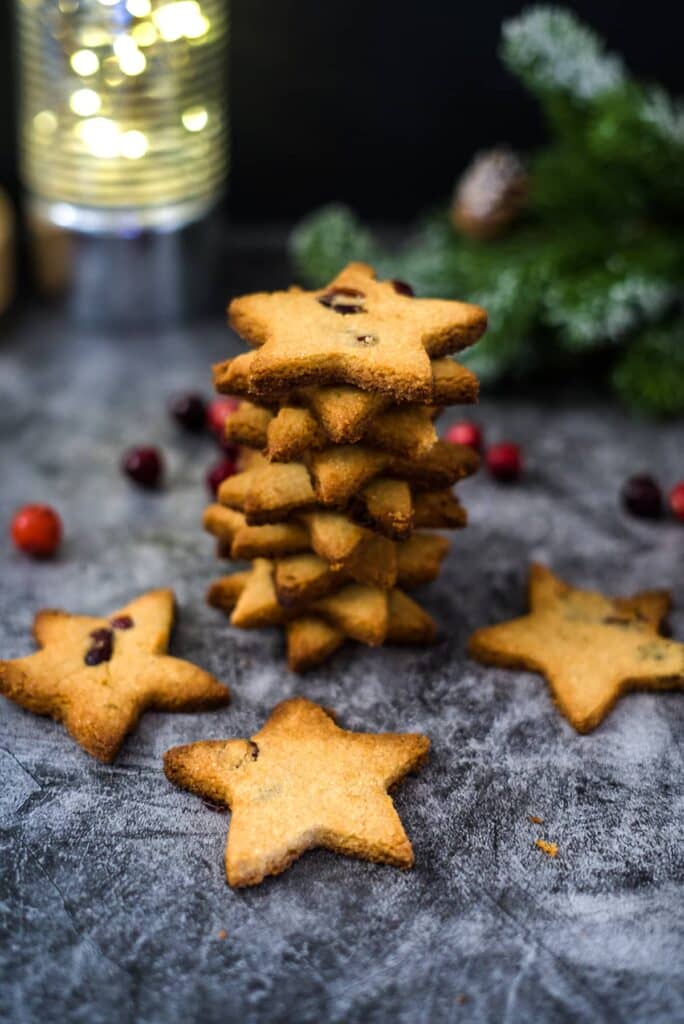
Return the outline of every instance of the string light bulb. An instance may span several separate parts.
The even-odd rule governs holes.
[[[226,172],[226,122],[224,99],[224,44],[227,31],[227,0],[59,0],[55,18],[44,18],[45,0],[17,0],[21,40],[23,176],[31,192],[65,223],[66,207],[72,206],[71,226],[77,224],[84,208],[83,223],[106,221],[119,210],[138,210],[141,223],[172,223],[172,218],[195,216],[193,211],[215,199]]]
[[[73,112],[79,116],[84,117],[88,117],[95,114],[100,110],[101,104],[101,99],[97,92],[89,88],[81,88],[73,92],[70,97],[69,104]]]
[[[73,69],[79,77],[90,77],[96,74],[100,66],[99,58],[92,50],[86,49],[81,49],[72,54],[70,62]]]

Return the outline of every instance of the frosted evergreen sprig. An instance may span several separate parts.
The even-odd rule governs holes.
[[[561,93],[571,98],[586,102],[623,85],[625,77],[622,61],[618,56],[605,52],[603,44],[598,36],[567,10],[551,6],[538,6],[527,10],[521,15],[504,23],[502,30],[502,58],[509,68],[536,94]]]

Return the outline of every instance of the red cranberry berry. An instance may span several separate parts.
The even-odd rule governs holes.
[[[112,630],[105,628],[100,628],[91,632],[90,635],[92,642],[84,657],[85,664],[92,667],[111,660],[113,652],[113,634]]]
[[[224,458],[212,466],[208,472],[206,477],[207,485],[211,494],[215,497],[222,482],[233,475],[237,472],[235,461],[229,458]]]
[[[127,630],[134,627],[134,621],[130,615],[121,615],[110,620],[113,628],[120,630]]]
[[[491,475],[497,480],[503,482],[511,482],[517,480],[522,473],[523,463],[521,452],[518,445],[506,441],[489,447],[486,453],[486,462]]]
[[[147,446],[131,448],[125,454],[122,461],[122,471],[139,486],[150,489],[154,489],[160,484],[163,472],[163,462],[161,454],[156,448]]]
[[[222,397],[212,400],[207,407],[206,414],[206,424],[208,429],[219,441],[223,441],[225,437],[225,430],[227,420],[238,407],[239,403],[237,399],[232,397]]]
[[[661,517],[663,509],[662,494],[660,487],[654,478],[647,474],[641,474],[629,478],[622,487],[621,496],[623,505],[628,512],[637,517],[655,519]]]
[[[395,279],[391,282],[396,293],[409,297],[413,297],[415,294],[414,290],[411,285],[404,281]]]
[[[462,421],[452,425],[447,431],[445,438],[450,443],[467,446],[472,448],[481,453],[483,446],[483,433],[481,427],[477,424],[471,421]]]
[[[189,392],[174,397],[171,401],[169,407],[170,414],[183,429],[191,433],[200,433],[205,429],[207,411],[205,399],[200,394]]]
[[[53,555],[59,546],[62,535],[62,524],[59,516],[51,507],[40,505],[27,505],[20,509],[12,519],[10,529],[12,540],[18,549],[35,558],[47,558]]]
[[[684,522],[684,481],[680,481],[670,492],[669,497],[669,502],[672,513],[678,520]]]

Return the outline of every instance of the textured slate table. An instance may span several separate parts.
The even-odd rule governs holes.
[[[684,527],[628,520],[617,507],[616,494],[625,475],[648,466],[669,482],[684,475],[684,429],[634,423],[623,413],[588,403],[483,402],[479,414],[492,437],[515,437],[525,446],[530,468],[524,483],[507,489],[480,477],[461,487],[473,525],[456,537],[444,576],[422,596],[442,626],[442,640],[432,651],[346,649],[327,666],[300,679],[287,672],[276,635],[234,632],[202,600],[215,568],[211,544],[198,527],[211,444],[179,437],[164,411],[168,394],[192,386],[208,388],[208,366],[238,346],[220,323],[159,335],[109,339],[73,331],[45,313],[20,317],[0,343],[0,524],[25,501],[53,501],[64,517],[68,538],[56,563],[31,564],[0,539],[0,653],[9,658],[31,650],[29,631],[33,611],[43,605],[103,613],[149,587],[172,585],[181,609],[172,650],[211,669],[233,686],[235,702],[224,711],[199,715],[147,714],[111,768],[86,757],[55,723],[0,704],[1,952],[0,1016],[15,1021],[396,1021],[684,1021],[682,771],[683,695],[630,695],[591,736],[577,736],[553,708],[544,682],[532,675],[485,669],[466,660],[463,644],[472,628],[522,612],[527,559],[545,559],[575,582],[627,592],[640,587],[672,585],[679,607],[671,618],[675,636],[684,638]],[[223,854],[228,818],[167,784],[159,760],[169,745],[206,737],[250,736],[277,701],[299,693],[337,709],[343,726],[372,730],[423,730],[434,740],[429,766],[399,788],[395,800],[415,847],[416,867],[409,874],[316,851],[303,857],[286,874],[253,890],[233,892],[224,883]],[[167,490],[156,497],[133,491],[117,470],[122,447],[142,440],[162,444],[169,463]],[[280,282],[253,251],[235,288]],[[558,842],[559,857],[552,861],[533,846],[537,836]]]

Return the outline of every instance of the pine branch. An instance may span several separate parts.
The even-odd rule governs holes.
[[[667,325],[652,329],[631,341],[625,353],[614,369],[612,381],[617,392],[626,403],[647,413],[665,416],[681,414],[684,409],[684,324],[681,318]]]

